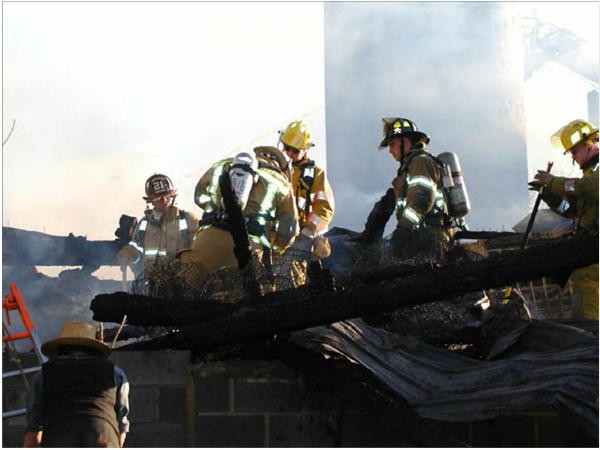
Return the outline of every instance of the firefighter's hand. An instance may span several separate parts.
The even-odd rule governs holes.
[[[31,448],[40,447],[41,445],[42,432],[40,431],[27,431],[24,437],[23,447],[27,448]]]
[[[529,182],[528,185],[529,186],[528,190],[534,191],[538,191],[538,193],[543,186],[544,185],[539,182],[534,180],[534,181]]]
[[[538,170],[538,172],[534,177],[535,180],[543,186],[547,186],[550,184],[552,179],[554,178],[551,174],[546,171],[540,170]]]
[[[135,262],[137,255],[136,251],[128,245],[126,245],[120,249],[117,253],[117,259],[122,271],[123,270],[126,270],[129,265]]]
[[[293,245],[297,250],[300,250],[308,252],[312,252],[313,246],[313,239],[309,237],[304,234],[300,234],[296,239]]]
[[[331,247],[328,238],[324,236],[320,236],[315,237],[313,243],[314,243],[313,248],[313,256],[318,259],[324,259],[331,255]]]

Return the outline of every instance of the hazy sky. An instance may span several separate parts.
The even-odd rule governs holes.
[[[146,204],[142,199],[145,178],[159,171],[170,176],[179,190],[178,205],[200,213],[192,198],[195,183],[213,161],[260,144],[277,144],[277,131],[296,118],[304,117],[312,128],[317,149],[312,156],[324,161],[323,23],[321,3],[118,3],[3,3],[3,132],[6,137],[14,117],[16,128],[3,150],[3,225],[62,235],[72,232],[93,239],[111,239],[121,213],[140,216]]]
[[[7,136],[14,118],[17,126],[3,150],[3,225],[62,235],[72,232],[96,240],[112,239],[121,213],[140,216],[144,209],[143,188],[147,176],[159,171],[171,176],[179,190],[178,205],[199,213],[192,199],[194,184],[206,168],[215,160],[261,144],[276,144],[277,131],[296,118],[304,117],[311,127],[316,145],[311,157],[326,163],[325,117],[324,8],[323,3],[232,2],[228,3],[152,2],[3,2],[3,137]],[[563,67],[548,65],[525,84],[525,95],[529,173],[547,160],[548,136],[563,122],[585,114],[584,92],[590,87]],[[519,4],[526,14],[534,12],[545,20],[570,29],[589,42],[598,57],[598,2],[535,2]],[[365,221],[362,215],[349,223],[341,213],[333,224],[353,228]],[[376,141],[380,132],[380,118],[374,116],[370,132]],[[342,38],[337,44],[340,51],[361,43]],[[372,2],[366,6],[375,13],[384,5]],[[477,214],[484,215],[493,205],[482,204]],[[382,47],[386,46],[387,29],[380,29]],[[390,180],[382,176],[380,193],[384,192]],[[416,89],[413,96],[420,92],[432,99],[430,90]],[[347,160],[348,165],[361,165],[361,158]],[[356,60],[355,70],[369,70]],[[361,189],[363,179],[356,179],[355,186]],[[368,157],[379,158],[387,155],[370,153]],[[552,156],[557,162],[563,156],[556,152]],[[330,179],[335,193],[337,180]],[[435,36],[435,26],[427,30]]]

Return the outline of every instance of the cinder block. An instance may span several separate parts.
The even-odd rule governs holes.
[[[476,421],[471,423],[472,435],[472,441],[471,445],[474,447],[497,447],[499,439],[498,434],[498,430],[493,420]]]
[[[312,380],[308,378],[302,378],[302,387],[303,401],[302,410],[305,412],[318,412],[322,411],[335,412],[339,411],[350,412],[359,412],[354,406],[344,402],[343,399],[336,395],[332,395],[332,393],[323,386],[316,383]]]
[[[432,424],[440,429],[444,433],[450,437],[454,438],[457,441],[466,444],[470,444],[469,422],[448,422],[436,421]]]
[[[344,447],[402,447],[404,442],[404,437],[402,432],[391,428],[363,413],[346,413],[341,417],[340,424],[340,439],[339,446]]]
[[[185,423],[186,412],[185,395],[185,388],[179,387],[161,387],[158,392],[158,413],[160,422],[173,423]]]
[[[234,415],[227,415],[199,414],[196,419],[196,441],[193,446],[200,447],[265,447],[265,416],[252,414]]]
[[[155,448],[187,447],[185,429],[183,424],[174,424],[158,423],[154,423],[134,424],[132,423],[130,431],[126,437],[125,447],[146,448],[150,447]]]
[[[269,447],[330,447],[339,446],[339,442],[337,418],[327,414],[274,414],[269,417]]]
[[[5,420],[3,420],[2,433],[2,448],[17,448],[22,447],[25,430],[25,425],[23,424],[19,425],[7,424]]]
[[[302,383],[297,379],[277,379],[262,378],[258,379],[236,379],[234,382],[234,412],[269,412],[302,411],[306,400],[306,393],[302,388]]]
[[[26,407],[26,397],[27,393],[24,389],[12,389],[3,387],[2,402],[2,407],[3,411],[9,411],[19,409]]]
[[[597,434],[594,436],[590,435],[590,431],[586,429],[574,418],[563,415],[560,422],[560,429],[561,437],[565,447],[587,447],[598,448],[598,439]]]
[[[195,403],[197,412],[226,412],[230,411],[229,390],[229,380],[225,374],[220,376],[210,377],[205,378],[194,376]]]
[[[129,393],[130,411],[129,418],[131,423],[144,423],[156,421],[158,417],[158,388],[153,386],[137,386],[131,388]]]
[[[499,417],[494,419],[498,432],[499,439],[497,444],[502,447],[535,447],[535,418],[531,415],[514,415],[506,417]]]
[[[560,419],[558,415],[549,415],[545,414],[543,415],[536,415],[535,420],[537,427],[537,438],[536,447],[565,447],[566,445],[561,436],[561,430]]]
[[[190,351],[159,350],[157,351],[117,351],[112,353],[111,358],[115,363],[124,370],[129,381],[132,387],[143,385],[158,385],[185,386],[187,372],[190,366]]]
[[[483,421],[473,422],[472,425],[473,446],[482,447],[535,447],[535,437],[534,418],[530,415],[512,415],[514,416],[499,417],[492,419]]]
[[[298,378],[298,373],[294,371],[278,360],[238,360],[236,361],[221,361],[215,362],[194,364],[192,368],[194,376],[198,376],[203,378],[219,376],[226,376],[230,378]]]

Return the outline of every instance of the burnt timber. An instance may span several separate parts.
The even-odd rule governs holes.
[[[160,299],[129,295],[125,293],[102,294],[95,297],[91,304],[95,320],[119,323],[125,313],[131,325],[177,325],[180,331],[151,342],[162,347],[208,350],[217,346],[272,336],[274,334],[332,323],[338,321],[383,312],[390,312],[399,307],[452,298],[470,292],[504,286],[545,276],[561,276],[577,268],[596,263],[598,259],[598,238],[579,236],[554,243],[496,254],[480,261],[471,261],[432,268],[408,275],[401,268],[397,274],[392,270],[385,271],[385,277],[375,277],[327,291],[312,289],[310,285],[292,290],[271,293],[257,300],[244,300],[232,307],[220,305],[210,314],[206,314],[207,304],[201,299],[197,300],[198,309],[194,313],[194,303],[182,305],[182,314],[176,314],[177,305],[174,301],[164,302]],[[137,343],[133,348],[143,348],[146,343]]]
[[[32,266],[82,266],[92,272],[103,265],[118,265],[116,253],[124,243],[119,240],[107,241],[89,241],[85,236],[75,236],[71,233],[67,236],[55,236],[44,233],[8,227],[2,227],[2,256],[4,264]]]

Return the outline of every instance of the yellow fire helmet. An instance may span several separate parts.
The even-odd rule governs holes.
[[[565,153],[569,151],[574,146],[589,138],[598,132],[598,128],[589,122],[580,119],[576,119],[562,127],[551,136],[551,143],[554,147],[563,148]]]
[[[280,140],[284,145],[300,150],[304,150],[314,146],[314,143],[310,142],[310,132],[307,125],[302,121],[295,121],[290,123],[284,131],[280,131]]]

